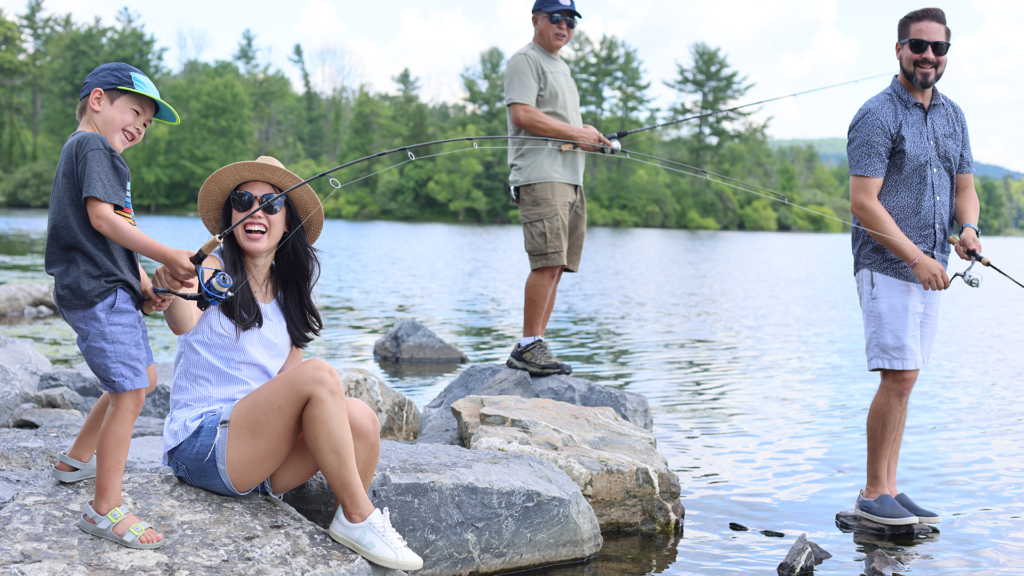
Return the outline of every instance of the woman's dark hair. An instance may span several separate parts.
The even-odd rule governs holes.
[[[945,32],[947,43],[951,37],[951,32],[946,22],[944,11],[938,8],[924,8],[907,13],[898,23],[898,42],[909,37],[911,24],[927,21],[936,23],[945,26]]]
[[[270,269],[270,281],[276,290],[292,344],[297,348],[304,349],[323,328],[323,323],[312,297],[313,288],[319,278],[320,266],[316,250],[308,241],[301,217],[286,195],[285,200],[285,212],[288,234],[281,241]],[[239,331],[262,327],[263,321],[261,310],[250,284],[245,266],[244,255],[233,234],[229,234],[222,244],[223,263],[224,269],[235,281],[234,296],[219,306],[222,313],[234,323]],[[228,198],[222,211],[223,228],[227,228],[231,223],[232,206]]]

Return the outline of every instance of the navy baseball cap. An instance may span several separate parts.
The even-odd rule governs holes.
[[[536,0],[536,1],[531,12],[541,11],[549,13],[554,13],[566,10],[573,12],[577,18],[582,18],[582,15],[577,12],[574,5],[574,0]]]
[[[153,83],[143,72],[128,64],[120,62],[114,62],[101,65],[90,72],[83,83],[80,94],[80,100],[88,96],[94,89],[99,88],[104,90],[117,89],[138,93],[148,97],[156,102],[156,112],[153,119],[172,125],[180,124],[180,118],[174,109],[160,98],[159,92]]]

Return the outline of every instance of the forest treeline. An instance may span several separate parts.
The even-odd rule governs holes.
[[[302,177],[383,150],[436,139],[507,134],[503,101],[503,71],[508,56],[495,47],[481,53],[478,64],[461,75],[465,96],[460,102],[426,102],[420,97],[420,80],[408,68],[394,78],[393,90],[380,92],[356,81],[340,50],[294,47],[288,62],[302,82],[295,87],[286,72],[264,61],[257,37],[246,30],[231,61],[202,62],[203,34],[179,35],[184,64],[172,71],[164,61],[164,50],[129,9],[120,10],[113,26],[48,12],[42,0],[30,0],[23,14],[0,13],[0,204],[10,207],[47,207],[59,150],[76,127],[74,113],[82,80],[93,67],[108,61],[124,61],[145,71],[183,118],[179,126],[152,125],[142,143],[124,152],[131,171],[134,209],[153,213],[193,211],[199,188],[209,173],[228,163],[272,154]],[[480,149],[426,157],[469,147],[466,143],[419,149],[413,162],[401,154],[375,159],[334,174],[345,186],[336,191],[322,179],[314,185],[330,218],[499,222],[517,221],[517,211],[508,198],[507,152],[500,140],[480,143]],[[717,229],[839,231],[839,222],[739,190],[621,157],[588,156],[585,179],[589,220],[593,225]],[[826,164],[811,147],[770,147],[765,128],[745,111],[713,116],[625,139],[626,148],[696,166],[785,194],[791,202],[849,221],[849,186],[847,164]],[[579,88],[584,121],[607,133],[741,104],[751,85],[718,48],[695,42],[686,61],[677,63],[676,76],[665,83],[677,93],[676,103],[663,111],[652,106],[651,83],[634,48],[612,35],[593,39],[578,31],[567,58]],[[1024,229],[1024,180],[979,178],[977,185],[982,205],[981,228],[990,234]]]

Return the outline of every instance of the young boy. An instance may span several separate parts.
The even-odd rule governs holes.
[[[189,251],[169,249],[138,230],[132,210],[129,169],[119,154],[140,142],[153,120],[178,125],[179,115],[161,99],[155,85],[140,70],[123,63],[108,63],[95,68],[83,82],[75,118],[81,123],[62,149],[51,194],[45,261],[46,272],[55,278],[55,300],[61,314],[78,335],[77,342],[83,356],[106,390],[90,412],[73,446],[50,473],[57,479],[68,482],[96,476],[94,499],[78,522],[82,530],[130,548],[155,548],[164,544],[162,536],[122,507],[121,484],[134,424],[140,412],[147,392],[156,386],[156,376],[146,328],[140,309],[146,299],[154,300],[156,310],[163,310],[171,303],[169,298],[155,296],[149,279],[137,259],[139,253],[165,265],[176,279],[183,281],[195,276]]]

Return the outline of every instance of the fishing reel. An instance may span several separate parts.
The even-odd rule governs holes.
[[[971,263],[965,271],[956,273],[952,276],[951,281],[957,278],[958,276],[963,278],[964,282],[969,286],[973,288],[978,288],[980,285],[983,278],[980,274],[976,274],[971,271],[974,265],[977,261],[973,259]]]
[[[202,279],[205,271],[211,272],[205,281],[199,281],[199,290],[195,293],[181,293],[162,288],[154,288],[154,294],[170,294],[191,301],[195,301],[199,310],[204,311],[212,306],[218,306],[235,295],[230,290],[234,282],[231,276],[222,270],[206,267],[196,264],[197,279]]]

